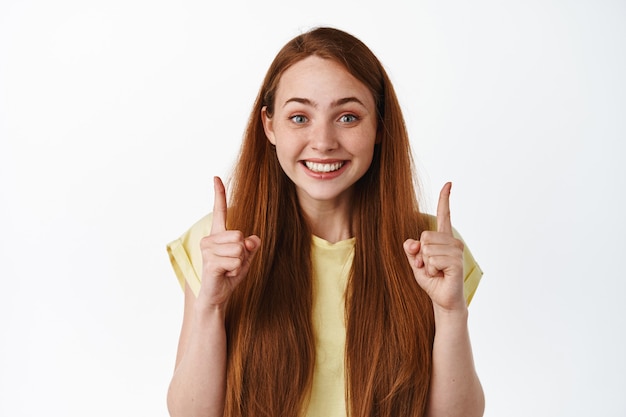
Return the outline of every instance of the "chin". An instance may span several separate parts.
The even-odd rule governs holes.
[[[335,189],[331,190],[326,187],[319,187],[323,189],[298,188],[298,193],[300,200],[304,199],[321,203],[331,203],[333,202],[338,203],[349,196],[349,189]]]

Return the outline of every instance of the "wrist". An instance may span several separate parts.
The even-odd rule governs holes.
[[[194,314],[196,318],[202,321],[214,319],[219,319],[223,321],[225,317],[225,313],[226,307],[225,303],[221,304],[206,303],[198,300],[194,306]]]
[[[446,308],[433,304],[434,317],[436,323],[467,323],[469,314],[469,310],[465,304],[456,308]]]

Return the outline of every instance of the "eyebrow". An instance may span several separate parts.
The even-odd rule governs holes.
[[[351,97],[347,97],[335,100],[331,103],[331,107],[336,107],[345,104],[354,102],[359,104],[364,107],[366,106],[356,97]],[[317,108],[318,104],[306,98],[293,97],[287,100],[286,100],[283,106],[284,107],[289,103],[294,102],[303,104],[311,106]]]

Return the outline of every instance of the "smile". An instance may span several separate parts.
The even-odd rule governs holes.
[[[340,169],[344,164],[346,162],[324,163],[320,163],[314,162],[304,161],[304,163],[308,169],[314,172],[321,173],[326,173],[336,171]]]

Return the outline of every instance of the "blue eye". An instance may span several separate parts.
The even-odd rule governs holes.
[[[356,116],[352,114],[345,114],[347,115],[343,115],[340,117],[340,121],[344,123],[349,123],[354,122],[358,120],[357,116]]]
[[[307,119],[305,116],[301,115],[295,115],[290,118],[293,122],[297,124],[301,124],[306,123]]]

